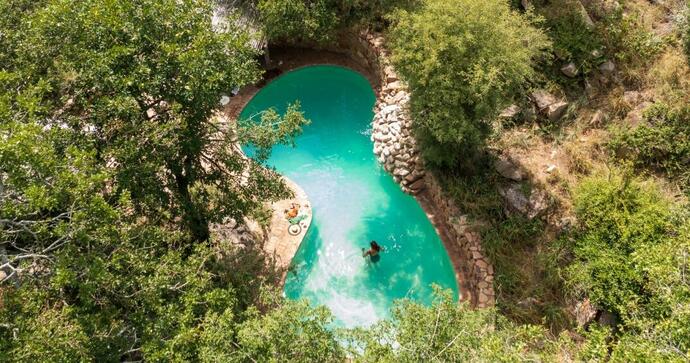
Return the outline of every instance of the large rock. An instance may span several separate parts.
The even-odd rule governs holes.
[[[542,90],[537,90],[532,93],[531,97],[537,106],[540,111],[544,110],[549,106],[557,102],[556,97],[546,91]]]
[[[387,105],[389,106],[385,106],[380,112],[380,114],[385,116],[399,109],[399,106],[397,105]]]
[[[499,114],[499,118],[510,119],[511,119],[515,117],[519,114],[521,110],[519,106],[518,106],[514,104],[505,109]]]
[[[626,115],[625,120],[626,124],[631,126],[635,126],[639,124],[643,121],[644,117],[644,111],[648,108],[654,104],[651,102],[643,102],[638,105]]]
[[[550,122],[555,122],[561,119],[567,109],[569,105],[568,102],[563,101],[559,101],[548,106],[546,110],[546,114]]]
[[[607,326],[613,329],[615,329],[618,324],[618,319],[616,315],[612,313],[607,311],[603,311],[599,316],[597,320],[600,325]]]
[[[500,158],[495,162],[494,166],[497,172],[504,177],[516,181],[521,181],[523,178],[523,174],[519,167],[506,158]]]
[[[573,78],[577,76],[579,72],[577,67],[572,61],[561,68],[561,72],[568,77]]]
[[[409,185],[409,188],[413,190],[421,190],[425,188],[426,187],[425,180],[422,178],[414,182]]]
[[[509,211],[514,211],[524,215],[529,219],[533,219],[541,214],[548,209],[549,205],[548,200],[548,195],[543,191],[534,188],[531,192],[528,198],[522,190],[522,186],[518,183],[514,183],[506,188],[499,189],[499,194],[505,199]]]
[[[599,70],[604,74],[608,75],[613,73],[616,69],[615,65],[612,61],[608,60],[600,65],[599,66]]]
[[[596,318],[597,310],[593,306],[588,298],[583,300],[576,303],[574,307],[573,312],[575,316],[578,327],[585,327]]]
[[[402,85],[400,81],[396,81],[388,84],[384,87],[384,89],[389,90],[396,91],[402,88]]]
[[[637,105],[641,102],[643,98],[641,93],[637,91],[625,91],[623,96],[624,102],[628,104],[629,106],[634,107]]]

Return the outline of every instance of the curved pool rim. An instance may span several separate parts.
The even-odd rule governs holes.
[[[249,106],[267,90],[272,88],[276,83],[288,77],[291,77],[301,72],[309,72],[309,70],[326,69],[331,69],[335,72],[347,72],[351,74],[355,74],[358,78],[366,82],[367,88],[372,98],[369,110],[371,112],[370,117],[366,117],[366,126],[369,131],[372,127],[373,115],[372,109],[378,95],[376,87],[368,77],[360,72],[354,69],[340,65],[324,64],[309,65],[301,66],[284,73],[277,77],[271,80],[255,94],[251,98],[242,108],[242,113],[247,112]],[[449,252],[438,230],[434,228],[433,223],[423,211],[420,201],[412,197],[405,195],[416,204],[416,208],[422,213],[423,219],[430,227],[432,239],[435,238],[440,245],[442,251],[441,255],[445,255],[446,267],[451,273],[452,277],[452,282],[451,286],[443,286],[451,289],[455,292],[456,297],[459,297],[461,290],[461,281],[458,277],[458,273],[455,265],[450,260]],[[305,236],[300,243],[299,250],[303,248],[307,236],[314,233],[315,225],[313,222],[309,229],[304,235]],[[302,187],[309,196],[311,194],[309,187],[305,186],[297,180],[289,175],[287,176]],[[367,153],[371,158],[375,160],[375,156],[372,151],[373,146],[369,140]],[[394,183],[391,176],[384,171],[381,171],[391,183]],[[314,213],[316,218],[318,218],[319,210],[315,208]],[[395,187],[398,193],[403,193],[396,183]],[[292,263],[300,255],[299,251],[293,258]],[[301,148],[298,140],[297,145],[297,149]],[[377,168],[383,170],[377,162]],[[278,172],[283,172],[278,168]],[[286,283],[285,290],[288,284]]]

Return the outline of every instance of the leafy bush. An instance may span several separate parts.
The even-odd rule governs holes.
[[[643,272],[635,259],[644,257],[637,255],[660,244],[670,236],[671,226],[671,211],[667,202],[660,195],[658,191],[645,184],[619,176],[613,176],[608,179],[600,177],[589,178],[583,181],[575,192],[575,206],[577,215],[585,233],[578,237],[575,252],[579,262],[571,268],[576,282],[582,285],[592,300],[602,307],[619,314],[624,314],[633,309],[635,305],[643,302],[645,280]]]
[[[624,15],[622,7],[616,11],[605,19],[604,24],[605,24],[604,31],[600,33],[605,44],[607,51],[612,53],[619,63],[634,66],[639,66],[648,64],[659,54],[666,44],[665,40],[650,31],[648,31],[639,14],[633,13]]]
[[[549,339],[542,328],[528,325],[520,326],[513,324],[490,309],[475,310],[466,304],[457,305],[448,292],[439,292],[432,306],[428,307],[406,300],[399,302],[394,309],[392,319],[377,324],[368,330],[353,332],[351,342],[354,350],[363,362],[463,362],[467,361],[506,362],[555,360],[558,342]]]
[[[631,160],[638,169],[649,169],[666,173],[673,178],[677,178],[684,187],[690,187],[690,107],[685,105],[674,109],[665,104],[657,103],[644,112],[644,118],[648,122],[633,129],[615,129],[609,147],[619,159]]]
[[[329,39],[338,26],[338,18],[333,8],[331,8],[328,0],[305,1],[299,0],[261,0],[258,4],[258,8],[261,15],[261,20],[269,38],[274,39],[280,39],[299,40],[297,39],[324,41]]]
[[[685,277],[690,249],[690,237],[687,210],[664,197],[656,185],[626,176],[616,174],[606,177],[596,176],[584,180],[575,192],[575,209],[583,229],[575,238],[575,260],[568,269],[571,282],[579,293],[588,295],[596,306],[612,312],[622,319],[622,330],[626,332],[615,345],[612,357],[619,361],[635,361],[655,359],[679,359],[690,351],[690,331],[689,327],[690,288]]]
[[[339,30],[359,25],[366,26],[378,25],[385,15],[397,8],[410,8],[417,4],[419,0],[379,0],[369,1],[347,0],[258,0],[257,6],[263,26],[269,38],[286,42],[306,41],[326,42],[332,40]]]
[[[394,65],[412,90],[411,106],[415,121],[415,130],[422,144],[422,154],[433,165],[448,166],[472,153],[477,146],[482,144],[491,129],[488,123],[502,106],[518,91],[525,81],[535,74],[533,67],[534,62],[550,44],[542,32],[535,28],[533,20],[511,10],[506,2],[498,0],[427,0],[423,8],[416,12],[400,11],[390,18],[395,18],[390,37]]]
[[[597,57],[596,52],[600,52],[602,48],[601,42],[595,31],[587,26],[580,13],[575,10],[568,9],[565,14],[551,18],[546,22],[549,29],[549,34],[554,42],[554,51],[559,57],[575,64],[583,75],[589,72],[596,66]]]

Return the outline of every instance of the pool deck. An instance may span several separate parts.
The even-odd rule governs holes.
[[[287,178],[282,178],[294,193],[294,197],[272,203],[271,208],[273,212],[269,229],[268,237],[264,245],[264,251],[275,259],[276,265],[284,272],[283,280],[289,266],[308,230],[311,224],[313,215],[310,202],[307,195],[301,187]],[[298,203],[300,206],[300,213],[306,215],[305,219],[299,223],[301,229],[299,233],[295,235],[291,235],[288,231],[290,224],[284,214],[285,210],[289,209],[292,203]]]

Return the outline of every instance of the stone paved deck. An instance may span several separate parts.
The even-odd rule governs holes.
[[[269,229],[269,234],[263,249],[270,255],[274,257],[278,267],[286,271],[306,234],[311,224],[312,218],[312,210],[307,195],[301,187],[287,178],[283,178],[294,193],[294,197],[292,198],[272,203],[273,214],[271,218]],[[288,233],[289,223],[284,215],[284,210],[289,209],[292,203],[298,203],[301,207],[300,213],[303,213],[308,217],[300,223],[302,230],[298,235],[294,236]]]

